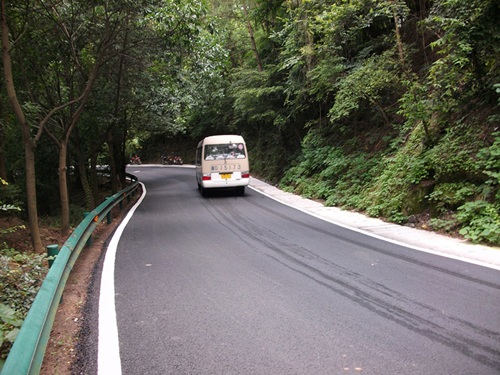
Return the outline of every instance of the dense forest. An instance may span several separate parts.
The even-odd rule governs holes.
[[[163,155],[178,153],[188,162],[193,159],[196,143],[205,136],[223,133],[243,134],[249,147],[252,173],[288,191],[405,225],[409,220],[433,230],[458,233],[476,242],[500,244],[500,3],[495,0],[133,0],[1,0],[2,72],[3,84],[0,93],[0,199],[5,215],[15,213],[28,222],[35,250],[42,252],[38,231],[40,217],[57,217],[61,233],[68,234],[74,218],[102,201],[96,166],[110,165],[110,191],[118,191],[125,182],[125,168],[132,153],[140,155],[143,162],[158,163]]]

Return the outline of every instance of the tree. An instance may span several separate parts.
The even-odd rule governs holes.
[[[259,73],[260,72],[262,72],[262,66],[261,62],[257,48],[254,35],[252,26],[250,20],[247,6],[244,0],[242,0],[242,6],[244,13],[251,42],[252,45],[252,49],[254,53]]]
[[[69,198],[67,178],[67,164],[69,141],[72,132],[84,111],[102,66],[120,52],[119,48],[113,49],[120,44],[119,38],[126,28],[129,15],[133,10],[130,4],[119,1],[107,2],[101,5],[69,0],[58,3],[33,3],[37,8],[37,12],[26,12],[27,28],[20,30],[24,43],[18,43],[17,57],[18,65],[29,68],[20,70],[30,95],[30,99],[36,107],[36,115],[42,119],[39,124],[39,135],[43,129],[55,143],[59,150],[59,188],[61,207],[61,233],[64,237],[69,231]],[[39,50],[33,49],[33,45],[39,46]]]
[[[40,236],[38,221],[36,197],[35,162],[34,151],[37,141],[42,134],[43,126],[39,127],[35,137],[31,137],[29,125],[17,97],[12,70],[11,47],[9,38],[8,17],[6,4],[5,0],[1,0],[1,4],[0,27],[2,35],[2,52],[5,83],[10,103],[17,119],[22,134],[25,152],[26,182],[27,180],[27,206],[29,218],[30,232],[34,249],[38,253],[43,253],[43,248]]]

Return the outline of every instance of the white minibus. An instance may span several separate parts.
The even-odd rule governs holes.
[[[200,141],[197,148],[195,162],[197,184],[202,195],[205,196],[208,189],[232,188],[240,195],[244,195],[245,188],[249,183],[249,162],[245,142],[242,136],[238,135],[216,135],[207,137]]]

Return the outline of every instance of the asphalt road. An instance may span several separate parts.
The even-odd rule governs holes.
[[[219,193],[205,199],[198,193],[193,169],[143,166],[129,170],[145,184],[147,194],[126,225],[116,251],[114,287],[121,367],[123,374],[435,374],[500,374],[500,271],[413,250],[340,227],[279,203],[248,188],[243,198],[229,193]]]

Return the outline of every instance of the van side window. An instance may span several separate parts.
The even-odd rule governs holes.
[[[195,160],[196,165],[200,166],[201,164],[202,148],[201,146],[197,148],[196,155],[196,162]]]
[[[243,159],[246,157],[243,143],[230,143],[228,144],[205,145],[205,160],[235,159]]]

